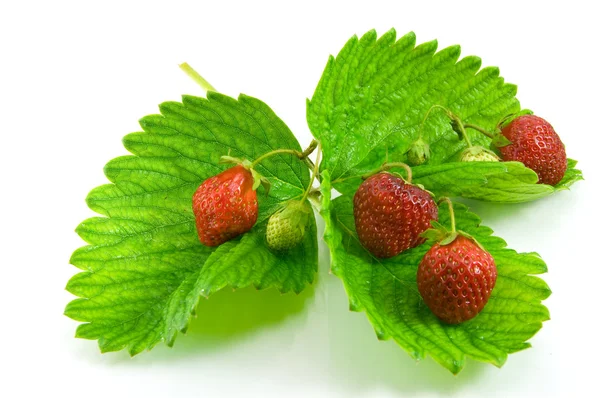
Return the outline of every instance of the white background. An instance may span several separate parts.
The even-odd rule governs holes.
[[[123,397],[260,396],[264,397],[533,396],[587,396],[596,390],[598,351],[596,321],[599,277],[597,204],[599,127],[598,22],[591,1],[546,2],[413,2],[348,1],[337,5],[320,2],[206,2],[10,1],[0,4],[0,235],[0,351],[0,396]],[[382,33],[395,26],[399,36],[414,29],[419,43],[437,38],[441,47],[461,43],[464,55],[481,55],[484,66],[498,65],[507,81],[519,84],[519,101],[550,121],[562,137],[569,156],[579,160],[586,179],[567,191],[534,203],[510,205],[469,204],[515,250],[540,252],[550,270],[543,276],[554,292],[546,302],[553,317],[531,341],[533,348],[511,355],[502,369],[472,361],[456,377],[430,359],[417,363],[392,342],[378,342],[364,314],[350,312],[341,282],[328,273],[327,254],[323,247],[318,284],[299,296],[254,291],[222,292],[201,304],[201,312],[187,336],[180,336],[173,349],[159,346],[132,359],[124,352],[100,355],[96,342],[73,338],[77,323],[61,314],[72,297],[63,287],[77,270],[68,264],[70,253],[83,243],[73,231],[79,222],[93,215],[83,201],[90,189],[106,182],[101,169],[110,158],[124,154],[121,137],[139,129],[138,118],[157,111],[159,102],[179,99],[181,94],[203,94],[178,68],[177,64],[187,60],[219,90],[227,95],[249,94],[267,102],[306,146],[311,139],[305,120],[305,99],[311,96],[330,53],[336,54],[350,36],[375,28]]]

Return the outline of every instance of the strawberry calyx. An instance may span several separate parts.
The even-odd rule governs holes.
[[[234,157],[227,155],[223,155],[220,159],[220,163],[225,164],[231,164],[240,165],[251,172],[253,178],[253,182],[252,189],[256,191],[261,184],[265,190],[265,194],[267,197],[270,190],[271,185],[267,178],[263,176],[255,170],[253,163],[246,159],[242,159]]]
[[[449,230],[443,225],[437,221],[432,220],[431,223],[432,227],[423,232],[420,236],[428,240],[431,240],[441,246],[448,245],[457,239],[458,236],[462,236],[474,242],[477,246],[483,250],[485,250],[481,244],[471,235],[461,230],[456,230],[455,219],[453,205],[450,199],[446,197],[442,197],[438,202],[438,205],[444,202],[448,204],[449,208],[451,229]]]
[[[412,143],[409,149],[406,153],[407,159],[410,164],[416,166],[426,163],[430,156],[430,148],[428,143],[420,135],[417,140]]]
[[[499,132],[505,127],[511,123],[512,121],[521,116],[527,115],[531,115],[535,114],[531,110],[527,109],[523,109],[519,111],[514,113],[509,114],[502,118],[498,123],[496,127],[496,131]]]

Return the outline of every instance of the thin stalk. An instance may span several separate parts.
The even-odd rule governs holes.
[[[451,116],[452,114],[448,109],[441,105],[435,105],[431,106],[426,113],[420,125],[419,130],[419,138],[422,138],[422,134],[424,127],[424,125],[430,114],[434,109],[442,109],[448,116],[452,118]]]
[[[185,62],[179,65],[179,66],[186,74],[206,91],[212,91],[216,92],[217,90],[206,80],[195,70],[188,64]]]
[[[264,154],[258,158],[253,162],[252,161],[251,167],[253,168],[265,159],[271,156],[278,154],[286,153],[294,155],[298,157],[299,158],[301,158],[302,154],[302,153],[296,150],[288,149],[279,149]]]
[[[479,126],[467,123],[468,124],[464,124],[464,128],[470,128],[478,131],[490,138],[494,139],[494,134],[486,130]]]
[[[406,181],[409,183],[413,182],[412,181],[412,172],[411,167],[404,163],[400,162],[394,162],[390,163],[387,163],[382,166],[381,171],[388,170],[395,167],[399,167],[404,168],[407,173],[407,176]]]
[[[318,169],[320,162],[321,154],[322,152],[320,143],[317,142],[317,153],[316,158],[312,172],[311,178],[308,187],[305,192],[300,202],[302,203],[307,199],[309,195],[312,190],[312,186],[317,175],[319,171]]]
[[[296,150],[290,149],[280,149],[269,152],[264,154],[258,158],[252,163],[250,167],[253,168],[265,159],[269,157],[277,154],[286,153],[294,155],[301,160],[305,160],[309,158],[308,157],[315,149],[319,144],[317,140],[313,140],[309,146],[302,152]]]
[[[467,134],[466,135],[465,127],[462,122],[459,118],[455,118],[454,121],[458,127],[468,146],[468,148],[471,148],[472,147],[472,143],[471,143],[469,138]]]
[[[456,234],[455,216],[452,201],[447,197],[442,197],[438,202],[438,204],[445,202],[448,204],[451,224],[451,232]]]
[[[318,147],[319,143],[320,142],[314,139],[313,139],[309,145],[302,153],[300,158],[301,160],[305,159]]]

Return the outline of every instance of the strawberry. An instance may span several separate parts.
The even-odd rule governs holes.
[[[460,158],[460,162],[474,162],[481,161],[494,162],[498,162],[499,160],[498,156],[492,152],[480,146],[472,146],[467,148],[461,153]]]
[[[285,206],[270,217],[267,224],[266,237],[268,246],[275,251],[284,252],[296,246],[302,241],[311,210],[310,204],[304,201],[290,201]]]
[[[414,166],[417,166],[427,162],[430,156],[430,148],[428,144],[420,136],[410,147],[406,154],[408,163]]]
[[[437,220],[438,214],[438,209],[430,194],[419,187],[405,182],[402,178],[386,172],[381,172],[368,178],[361,184],[354,197],[354,216],[357,234],[360,242],[370,253],[379,258],[389,258],[424,242],[420,234],[429,228],[431,220]]]
[[[453,212],[451,209],[452,232],[448,232],[445,228],[438,223],[433,223],[435,227],[422,235],[437,241],[426,253],[419,265],[417,273],[417,281],[418,289],[425,303],[436,316],[446,323],[457,324],[473,318],[482,310],[487,303],[496,282],[497,270],[493,257],[473,238],[464,232],[455,232]]]
[[[204,181],[196,191],[193,197],[193,209],[195,216],[198,235],[201,243],[207,246],[217,246],[251,229],[257,221],[258,213],[258,205],[256,192],[253,188],[254,178],[251,171],[242,165],[238,165],[228,169],[223,172]]]
[[[536,172],[539,178],[539,183],[554,185],[561,181],[567,168],[567,161],[565,147],[551,125],[545,119],[532,115],[523,115],[516,118],[501,129],[501,134],[511,143],[499,147],[503,160],[508,161],[518,161]]]

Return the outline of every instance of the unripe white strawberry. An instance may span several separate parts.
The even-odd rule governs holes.
[[[491,151],[484,148],[480,146],[474,146],[465,149],[460,156],[460,162],[475,162],[479,161],[492,162],[499,162],[499,157]]]

